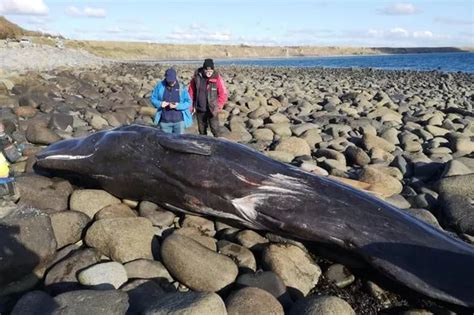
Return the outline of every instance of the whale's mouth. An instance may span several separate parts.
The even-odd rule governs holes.
[[[93,156],[93,153],[92,153],[88,155],[68,155],[62,154],[45,156],[40,158],[40,159],[47,160],[77,160],[89,158]]]
[[[85,150],[81,145],[82,139],[70,139],[64,140],[54,143],[36,155],[36,161],[35,166],[43,169],[60,170],[77,170],[82,163],[70,164],[72,163],[85,161],[92,158],[96,152],[96,148],[92,145],[90,149]]]

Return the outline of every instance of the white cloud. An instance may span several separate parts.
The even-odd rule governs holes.
[[[0,0],[0,14],[11,15],[47,15],[49,11],[48,7],[46,5],[43,0]]]
[[[434,34],[430,31],[425,30],[423,31],[409,31],[405,29],[400,27],[396,27],[388,30],[378,30],[372,29],[368,30],[366,34],[368,37],[384,39],[406,39],[429,38],[433,38]]]
[[[78,8],[74,6],[70,6],[66,9],[65,13],[70,16],[80,16],[82,15],[82,11]]]
[[[177,43],[181,43],[185,42],[192,43],[229,43],[232,41],[233,37],[231,32],[225,30],[221,31],[217,31],[211,30],[204,25],[194,23],[183,29],[176,29],[167,35],[166,34],[166,39]]]
[[[289,44],[291,45],[291,43],[284,43],[280,40],[273,37],[269,37],[265,36],[266,37],[243,36],[239,36],[234,43],[235,44],[251,45],[255,45],[260,46],[260,45],[267,46],[279,46]]]
[[[389,30],[377,29],[371,29],[365,32],[365,33],[361,31],[359,35],[353,34],[352,40],[359,38],[367,42],[374,43],[368,45],[375,46],[386,45],[394,47],[440,46],[459,45],[458,42],[462,41],[461,37],[455,39],[446,37],[446,35],[436,34],[429,30],[409,30],[399,27],[388,29]],[[455,43],[457,44],[450,44]]]
[[[94,8],[86,7],[84,10],[84,15],[88,17],[94,17],[101,18],[106,16],[106,12],[105,9],[98,8]]]
[[[417,39],[428,39],[433,38],[433,33],[430,31],[417,31],[413,32],[413,37]]]
[[[231,36],[230,32],[216,32],[214,33],[208,34],[207,37],[210,40],[223,41],[227,41],[231,40]]]
[[[390,15],[411,15],[419,12],[419,11],[413,4],[409,3],[395,3],[393,4],[388,6],[381,10],[379,11],[383,14]]]
[[[410,33],[406,30],[402,28],[398,27],[399,28],[394,28],[389,30],[386,34],[387,34],[387,36],[395,38],[406,38],[410,36]]]
[[[74,6],[70,6],[66,9],[65,13],[70,16],[79,17],[104,18],[106,15],[106,10],[101,8],[96,8],[86,7],[83,9]]]

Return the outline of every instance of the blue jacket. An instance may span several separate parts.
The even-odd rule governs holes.
[[[191,100],[188,92],[185,87],[181,86],[180,89],[180,101],[176,109],[177,110],[182,111],[183,116],[183,120],[186,128],[190,127],[192,124],[192,115],[190,110],[191,106]],[[162,110],[161,104],[163,100],[163,96],[165,88],[165,84],[164,80],[158,83],[154,89],[150,98],[152,105],[157,108],[157,112],[154,119],[154,123],[158,124],[161,118]]]

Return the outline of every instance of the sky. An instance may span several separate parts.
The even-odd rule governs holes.
[[[405,47],[438,47],[443,46],[474,47],[474,0],[416,0],[405,2],[391,1],[361,0],[286,0],[211,0],[203,1],[181,0],[104,0],[100,1],[76,0],[0,0],[0,14],[23,28],[61,35],[69,39],[134,41],[185,44],[216,44],[282,46],[302,46]]]

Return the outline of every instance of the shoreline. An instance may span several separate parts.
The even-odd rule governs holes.
[[[329,58],[341,58],[345,57],[349,58],[356,57],[386,56],[399,55],[409,55],[432,54],[453,54],[474,53],[474,51],[451,51],[447,52],[429,52],[407,53],[385,53],[363,54],[346,54],[324,55],[315,55],[293,56],[270,56],[248,57],[243,57],[235,58],[231,57],[227,58],[214,58],[215,61],[242,60],[266,60],[301,59],[322,58],[320,59]],[[149,59],[141,59],[119,60],[117,61],[124,62],[131,62],[135,61],[148,62],[176,62],[187,63],[202,62],[202,59],[196,58],[198,59],[157,59],[153,60]]]
[[[474,69],[441,68],[441,65],[437,68],[426,66],[421,66],[418,68],[413,68],[407,65],[374,65],[369,63],[365,64],[317,64],[318,61],[325,60],[327,61],[332,59],[336,61],[342,59],[359,59],[359,58],[368,60],[371,58],[397,56],[415,57],[420,55],[435,54],[441,54],[444,56],[448,54],[472,54],[472,52],[451,52],[447,53],[416,53],[404,54],[356,55],[313,56],[308,56],[298,57],[294,56],[286,57],[269,57],[247,58],[217,58],[213,60],[221,67],[231,66],[240,67],[273,68],[309,68],[332,69],[370,69],[374,70],[428,72],[435,71],[443,73],[454,73],[458,72],[469,73],[474,73]],[[154,65],[158,64],[167,65],[199,65],[203,59],[181,60],[164,59],[162,60],[132,60],[120,61],[126,63],[145,64]],[[309,60],[309,64],[302,64],[297,62],[304,62]],[[268,64],[265,62],[274,62],[277,64]],[[311,64],[312,59],[317,63]]]
[[[153,59],[149,58],[127,59],[119,59],[108,57],[100,57],[84,49],[62,48],[53,47],[48,45],[34,44],[29,46],[0,47],[0,65],[4,74],[10,72],[43,71],[51,70],[63,67],[75,69],[93,68],[120,63],[127,64],[142,64],[155,65],[159,64],[170,65],[198,65],[202,62],[203,58],[165,58]],[[310,68],[333,69],[370,69],[375,70],[427,72],[434,71],[449,73],[454,73],[460,71],[464,73],[474,73],[474,71],[452,68],[454,69],[429,68],[420,66],[420,69],[412,69],[401,64],[387,65],[388,64],[375,65],[368,62],[364,64],[346,64],[337,62],[338,58],[342,60],[352,58],[358,59],[383,57],[398,56],[415,56],[430,54],[440,54],[444,55],[459,54],[470,54],[474,52],[454,52],[434,53],[436,52],[426,53],[381,54],[352,54],[297,56],[218,57],[213,59],[222,67],[245,67],[268,68]],[[313,58],[315,61],[337,59],[334,64],[326,64],[310,63]],[[277,64],[265,64],[266,62],[271,63],[273,60]],[[256,61],[252,64],[244,64],[251,61]],[[303,64],[309,59],[309,63]]]

